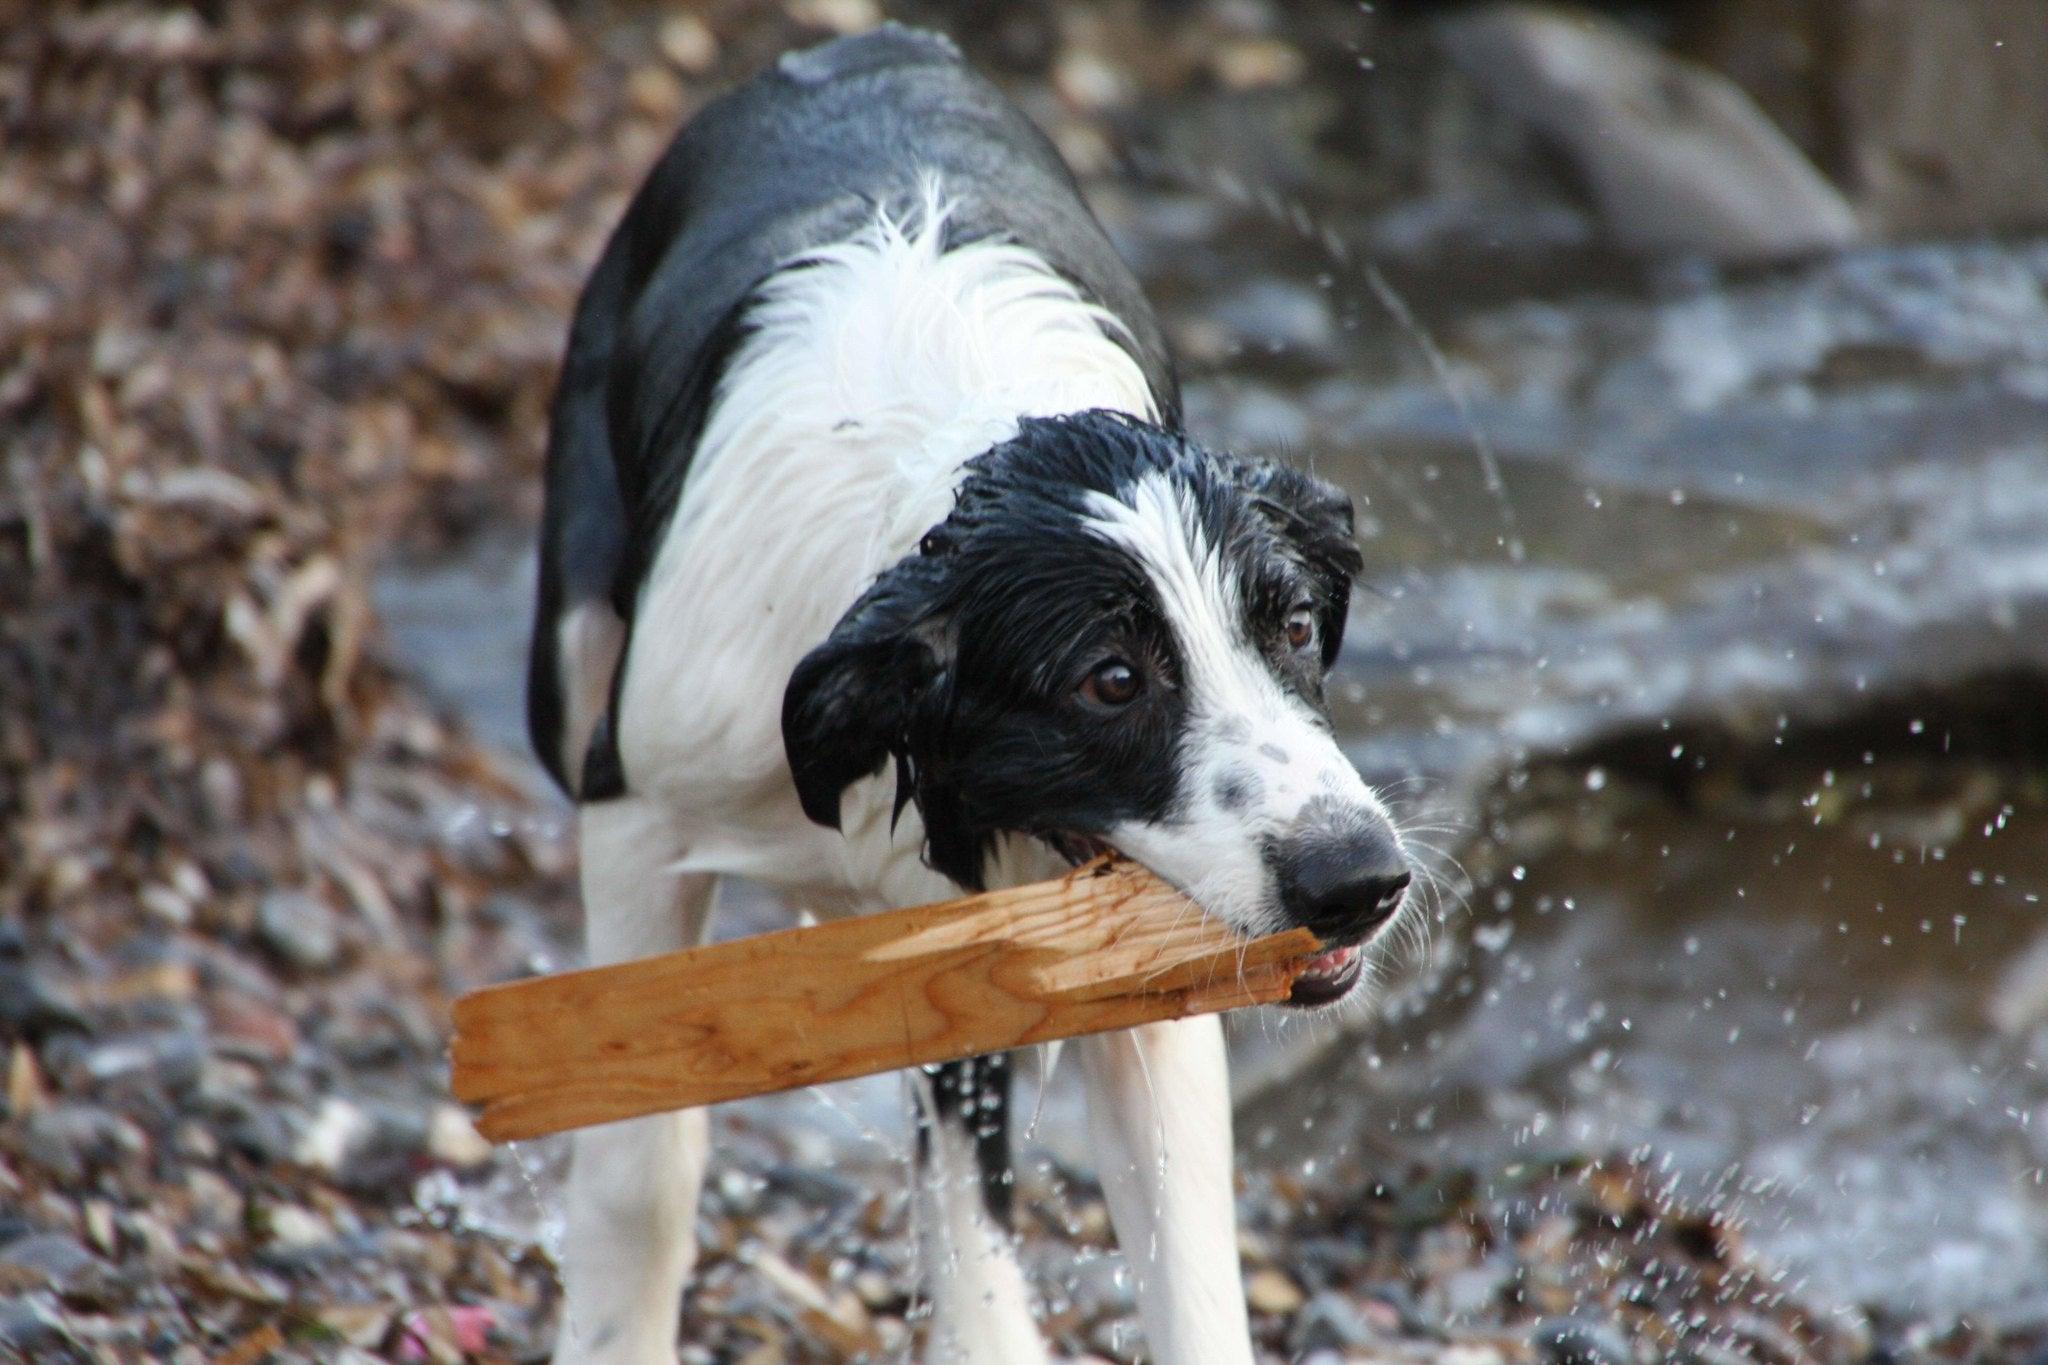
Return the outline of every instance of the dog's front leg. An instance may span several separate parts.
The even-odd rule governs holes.
[[[706,1112],[699,1109],[623,1121],[586,1130],[575,1135],[567,1197],[567,1221],[562,1266],[565,1300],[554,1360],[559,1365],[674,1365],[681,1289],[695,1256],[695,1219],[710,1137]],[[579,833],[588,956],[593,965],[615,963],[694,945],[704,938],[715,897],[715,877],[677,874],[672,867],[680,855],[668,813],[651,801],[629,797],[581,808]]]
[[[1044,1365],[1047,1355],[1033,1318],[1027,1287],[1009,1232],[1010,1192],[1013,1182],[1007,1126],[1010,1085],[1009,1058],[998,1056],[945,1064],[931,1073],[913,1073],[920,1154],[919,1240],[932,1298],[926,1365]]]
[[[1220,1022],[1212,1015],[1084,1038],[1072,1044],[1080,1052],[1098,1172],[1118,1238],[1134,1275],[1140,1315],[1155,1365],[1248,1365],[1252,1360],[1235,1230],[1232,1132],[1226,1060]]]

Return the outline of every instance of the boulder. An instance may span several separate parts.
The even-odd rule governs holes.
[[[1498,105],[1560,152],[1583,181],[1608,233],[1625,251],[1646,256],[1689,255],[1724,261],[1770,260],[1839,249],[1860,239],[1858,218],[1847,200],[1735,82],[1699,64],[1666,53],[1616,24],[1591,16],[1530,4],[1496,4],[1442,20],[1436,32],[1451,60]]]

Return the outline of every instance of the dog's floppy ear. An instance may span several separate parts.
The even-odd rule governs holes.
[[[1342,642],[1353,581],[1364,565],[1356,540],[1352,497],[1338,486],[1287,465],[1266,461],[1243,461],[1240,466],[1241,483],[1287,539],[1300,549],[1308,566],[1317,579],[1322,605],[1319,624],[1324,667],[1333,665]]]
[[[907,732],[915,706],[943,671],[930,640],[929,618],[936,604],[941,567],[932,560],[914,555],[883,574],[840,620],[826,640],[804,657],[792,674],[783,702],[782,727],[786,754],[804,813],[812,821],[835,829],[840,827],[839,804],[844,789],[858,779],[875,774],[891,756],[907,764]],[[909,790],[905,786],[898,794],[898,813]]]

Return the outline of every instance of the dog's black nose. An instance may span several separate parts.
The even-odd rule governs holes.
[[[1352,944],[1366,939],[1399,909],[1412,876],[1384,819],[1356,816],[1305,830],[1270,846],[1284,907],[1295,923],[1308,928],[1327,944]]]

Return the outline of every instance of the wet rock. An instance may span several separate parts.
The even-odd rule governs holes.
[[[1276,1269],[1268,1268],[1254,1272],[1246,1282],[1247,1301],[1253,1312],[1273,1316],[1283,1316],[1293,1313],[1304,1304],[1306,1297],[1300,1287],[1285,1273]]]
[[[1513,1279],[1513,1267],[1499,1261],[1489,1261],[1452,1271],[1445,1275],[1438,1288],[1443,1316],[1455,1319],[1475,1319],[1489,1312]]]
[[[0,922],[0,1037],[10,1037],[36,1042],[54,1032],[90,1032],[91,1022],[64,993],[43,978],[30,963],[19,926]]]
[[[93,1085],[145,1076],[150,1085],[183,1089],[197,1080],[204,1057],[204,1041],[187,1028],[172,1028],[125,1035],[96,1044],[75,1056],[75,1065],[66,1069]]]
[[[1444,21],[1437,31],[1453,62],[1509,113],[1527,123],[1568,157],[1589,186],[1607,232],[1626,250],[1645,255],[1680,254],[1735,261],[1780,258],[1846,247],[1861,236],[1856,216],[1848,202],[1737,85],[1702,66],[1662,53],[1615,24],[1542,5],[1494,5]]]
[[[272,1247],[282,1251],[302,1252],[330,1245],[334,1239],[334,1229],[328,1221],[304,1207],[290,1204],[277,1204],[263,1209],[260,1219]]]
[[[1984,1006],[1986,1016],[1994,1027],[2009,1035],[2019,1035],[2048,1018],[2048,935],[2044,935],[2001,970],[1997,983]]]
[[[1627,1342],[1608,1326],[1580,1318],[1559,1318],[1543,1321],[1531,1334],[1531,1343],[1544,1365],[1633,1365],[1635,1357]]]
[[[258,904],[256,927],[257,937],[265,948],[289,965],[304,971],[317,971],[330,967],[340,958],[340,933],[334,914],[321,899],[301,890],[288,888],[266,893]]]
[[[46,1292],[32,1292],[0,1298],[0,1353],[16,1353],[14,1358],[29,1360],[41,1358],[43,1353],[54,1351],[69,1338],[57,1306]]]
[[[437,1160],[460,1169],[480,1166],[492,1158],[494,1146],[478,1132],[466,1112],[456,1106],[444,1104],[436,1107],[427,1125],[426,1142],[428,1152]]]
[[[1283,279],[1263,279],[1250,282],[1220,298],[1207,310],[1211,319],[1224,328],[1237,345],[1274,357],[1316,364],[1332,363],[1339,358],[1339,333],[1326,295],[1316,288]]]
[[[1347,1297],[1325,1290],[1310,1297],[1295,1319],[1290,1341],[1293,1351],[1343,1350],[1365,1346],[1374,1340],[1375,1334],[1366,1314]]]
[[[293,1158],[300,1164],[329,1175],[338,1174],[348,1160],[372,1135],[374,1125],[369,1115],[355,1103],[337,1096],[329,1096],[300,1131],[293,1148]]]
[[[61,1293],[71,1292],[90,1283],[104,1269],[104,1263],[80,1242],[62,1233],[44,1232],[21,1237],[0,1248],[0,1287],[46,1287]]]
[[[133,1122],[110,1110],[86,1104],[62,1104],[36,1111],[22,1129],[21,1154],[59,1181],[70,1185],[82,1181],[89,1171],[112,1161],[139,1156],[149,1149],[148,1137]]]

